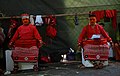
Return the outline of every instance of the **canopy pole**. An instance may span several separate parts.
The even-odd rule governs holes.
[[[52,16],[57,16],[55,17],[60,16],[73,16],[77,14],[78,15],[85,15],[90,13],[88,12],[83,12],[85,13],[80,13],[68,14],[56,14]],[[10,17],[0,17],[0,19],[4,19],[15,18],[21,18],[21,16],[12,16]],[[42,15],[42,17],[47,17],[49,15]],[[116,11],[119,12],[120,12],[120,10]],[[34,17],[36,17],[35,15]]]

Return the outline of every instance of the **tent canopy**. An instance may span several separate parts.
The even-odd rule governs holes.
[[[1,13],[5,14],[7,16],[12,16],[19,15],[23,13],[27,13],[36,15],[37,14],[42,14],[40,15],[47,14],[56,14],[71,13],[82,12],[78,9],[84,9],[84,12],[86,8],[89,7],[90,10],[91,7],[89,6],[97,6],[95,7],[105,5],[109,6],[111,5],[115,6],[113,5],[120,5],[120,0],[91,0],[93,1],[87,0],[75,0],[77,1],[71,0],[18,0],[20,1],[16,0],[0,0],[0,9]],[[73,10],[77,9],[76,10],[76,11]]]

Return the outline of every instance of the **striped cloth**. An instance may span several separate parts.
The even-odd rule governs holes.
[[[27,48],[15,47],[14,51],[13,49],[12,52],[12,57],[13,61],[20,62],[37,62],[38,61],[38,57],[39,49],[35,46],[30,47],[32,48]]]
[[[84,46],[84,58],[87,60],[108,60],[109,50],[109,46],[107,44],[101,45],[94,45],[88,44]]]

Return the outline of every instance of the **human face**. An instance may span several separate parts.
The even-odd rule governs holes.
[[[90,17],[90,25],[95,25],[96,21],[97,21],[96,17]]]
[[[23,20],[22,18],[22,21],[24,25],[28,25],[29,23],[29,19],[28,18],[24,18]]]

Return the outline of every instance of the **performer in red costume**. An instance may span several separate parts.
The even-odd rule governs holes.
[[[28,48],[32,46],[36,46],[41,47],[39,46],[42,45],[42,39],[40,35],[35,26],[30,24],[29,17],[29,15],[27,14],[22,14],[22,19],[23,25],[20,26],[16,31],[14,35],[10,41],[9,46],[13,46],[11,45],[15,44],[15,47],[27,47],[25,48],[29,47]],[[37,42],[41,44],[40,45],[38,45],[37,46]]]
[[[78,41],[78,45],[82,45],[81,44],[82,41],[87,39],[91,39],[92,35],[95,34],[99,34],[104,36],[104,38],[107,38],[108,43],[109,42],[113,41],[112,40],[108,35],[104,29],[103,27],[96,23],[97,22],[96,17],[95,15],[91,15],[90,18],[90,23],[86,26],[84,27],[80,35],[79,36]]]
[[[82,50],[82,63],[85,67],[89,67],[101,68],[101,65],[100,67],[98,63],[99,62],[94,62],[97,61],[107,61],[108,57],[109,46],[107,45],[107,41],[108,42],[112,43],[112,39],[110,38],[106,32],[103,27],[96,23],[97,21],[96,16],[92,14],[93,15],[90,15],[89,19],[90,21],[88,25],[84,27],[82,31],[79,36],[78,40],[78,44],[79,48],[81,45],[83,49]],[[105,56],[103,58],[103,50],[105,50],[104,53]],[[105,38],[104,40],[100,40],[104,37]],[[94,63],[90,62],[93,61]],[[98,65],[97,67],[95,66],[97,65]],[[98,39],[96,40],[93,39]],[[95,65],[93,64],[95,63]],[[94,38],[95,37],[97,38]],[[97,52],[94,52],[95,51]],[[103,63],[102,64],[103,66]]]
[[[29,15],[27,14],[22,14],[22,19],[23,25],[22,25],[19,27],[18,28],[15,33],[11,40],[10,39],[9,47],[13,47],[14,44],[14,49],[12,49],[12,58],[14,62],[14,66],[13,73],[16,73],[18,70],[19,69],[18,62],[28,62],[35,63],[33,69],[35,70],[33,71],[38,71],[38,57],[39,49],[42,45],[43,44],[42,39],[39,33],[34,25],[30,24],[29,17]]]

